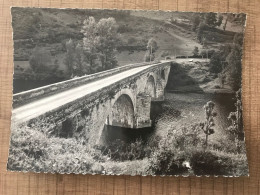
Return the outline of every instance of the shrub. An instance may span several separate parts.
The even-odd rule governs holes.
[[[181,155],[180,151],[173,146],[176,143],[173,143],[171,139],[163,138],[159,143],[158,149],[155,149],[152,154],[149,160],[149,171],[151,174],[172,175],[176,174],[180,174],[187,170],[188,169],[182,165],[185,160]]]
[[[205,148],[207,148],[208,142],[208,136],[214,134],[215,130],[213,129],[215,125],[214,118],[215,116],[216,118],[217,114],[216,112],[213,112],[215,104],[211,101],[209,101],[205,106],[204,104],[205,115],[206,113],[206,118],[205,122],[200,123],[200,127],[202,131],[203,131],[206,136],[205,143]]]
[[[137,39],[134,37],[130,37],[128,40],[128,44],[132,44],[137,42]]]
[[[144,147],[144,145],[141,139],[137,139],[135,142],[131,143],[127,143],[121,140],[117,139],[101,149],[101,150],[103,154],[108,156],[111,159],[115,161],[119,161],[136,160],[141,159],[146,155],[146,151]]]
[[[188,168],[183,163],[189,159],[189,155],[191,148],[200,146],[202,142],[201,138],[199,136],[200,131],[197,125],[191,126],[183,127],[179,129],[172,129],[168,133],[166,137],[162,138],[158,141],[158,146],[152,149],[152,153],[150,159],[149,171],[153,174],[163,174],[167,175],[182,174],[188,171]]]
[[[226,169],[225,165],[221,164],[217,156],[213,155],[210,151],[195,151],[192,155],[190,162],[193,169],[195,175],[221,175],[226,174],[225,169]]]
[[[53,138],[49,138],[43,133],[25,126],[20,128],[16,127],[12,127],[12,132],[8,163],[8,169],[10,170],[29,171],[42,172],[77,173],[92,173],[93,171],[92,166],[95,164],[99,164],[99,161],[95,162],[93,158],[95,156],[101,156],[101,152],[100,154],[99,151],[93,149],[87,145],[83,145],[75,139]]]
[[[50,68],[51,62],[51,56],[50,52],[42,48],[40,48],[36,46],[33,51],[29,61],[30,65],[30,66],[35,73],[37,73],[48,72]]]
[[[237,155],[225,153],[218,153],[210,151],[198,150],[193,152],[190,161],[192,167],[195,175],[230,175],[234,176],[248,175],[247,162],[246,155]]]
[[[164,58],[168,56],[169,54],[170,56],[169,51],[164,51],[161,53],[161,57]]]

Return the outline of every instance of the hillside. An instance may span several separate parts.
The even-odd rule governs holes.
[[[61,69],[64,69],[63,60],[66,49],[65,46],[65,42],[71,38],[72,39],[77,42],[82,42],[83,34],[80,32],[83,24],[83,21],[90,16],[94,16],[96,20],[98,20],[104,17],[114,17],[118,25],[118,30],[121,36],[121,41],[118,47],[118,51],[117,58],[120,66],[121,65],[143,61],[147,43],[149,39],[153,37],[157,41],[159,48],[156,53],[156,57],[160,57],[162,53],[166,52],[169,56],[178,55],[191,55],[195,45],[196,46],[201,47],[195,40],[195,34],[186,30],[181,30],[175,26],[167,26],[165,22],[169,16],[169,12],[155,20],[153,18],[149,19],[135,13],[126,12],[113,12],[108,10],[102,14],[97,10],[80,10],[66,9],[62,10],[54,9],[25,9],[13,8],[12,11],[13,18],[14,42],[14,61],[28,61],[33,49],[36,45],[50,51],[53,58],[58,59]]]
[[[23,90],[30,89],[28,86],[37,87],[62,80],[68,79],[67,66],[64,64],[66,51],[66,42],[71,39],[77,44],[80,43],[82,46],[84,36],[81,30],[83,26],[84,20],[92,16],[98,21],[103,18],[107,18],[111,17],[115,18],[118,28],[119,40],[117,46],[116,59],[119,66],[135,63],[143,62],[146,51],[146,47],[149,39],[153,38],[157,42],[158,48],[155,53],[155,58],[161,60],[166,58],[173,59],[177,56],[191,56],[195,47],[201,52],[206,49],[202,44],[198,42],[197,33],[191,30],[192,24],[193,13],[152,11],[126,11],[103,10],[59,9],[37,8],[12,8],[12,19],[14,46],[14,88],[19,84],[25,82]],[[230,30],[232,25],[237,25],[228,21],[226,31],[221,30],[220,27],[216,28],[209,28],[203,31],[207,44],[207,50],[218,50],[220,46],[232,42],[235,32],[239,30],[238,25],[234,32]],[[58,70],[52,75],[48,74],[42,75],[32,74],[29,62],[33,50],[37,47],[51,54],[50,65],[56,65],[50,68],[50,70],[54,69],[57,64]],[[49,82],[38,82],[38,80],[46,80]],[[32,85],[28,84],[33,80]]]

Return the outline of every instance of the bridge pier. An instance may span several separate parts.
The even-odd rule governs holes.
[[[158,80],[156,88],[156,98],[153,99],[153,101],[164,101],[165,97],[164,96],[164,91],[165,85],[163,81],[160,81]]]
[[[152,123],[151,119],[150,118],[151,100],[151,96],[150,95],[142,94],[138,94],[136,98],[136,106],[135,123],[135,128],[141,128],[150,127]]]

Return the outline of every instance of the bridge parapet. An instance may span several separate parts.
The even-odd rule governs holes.
[[[13,107],[16,107],[22,105],[35,99],[41,98],[46,96],[66,90],[70,89],[71,88],[80,86],[97,80],[101,78],[103,78],[122,72],[130,69],[139,67],[151,64],[150,62],[145,62],[143,63],[131,64],[104,71],[97,73],[80,77],[79,77],[64,81],[41,87],[34,89],[18,93],[13,95]],[[153,62],[153,64],[160,63],[158,62]]]
[[[83,139],[90,143],[97,143],[102,137],[103,128],[107,125],[119,127],[134,128],[143,128],[151,126],[150,112],[151,106],[151,101],[163,100],[164,96],[164,89],[169,75],[171,62],[162,62],[153,64],[144,68],[140,68],[140,70],[110,84],[95,91],[86,94],[72,101],[64,103],[58,107],[33,117],[29,116],[24,119],[13,120],[12,122],[17,124],[26,125],[31,128],[39,129],[44,132],[49,136],[60,136],[66,138],[71,137],[75,137],[78,139]],[[152,94],[148,92],[152,90]]]

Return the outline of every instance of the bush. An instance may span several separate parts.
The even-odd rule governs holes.
[[[32,69],[35,73],[41,73],[48,72],[50,68],[51,64],[51,56],[50,52],[42,48],[40,48],[36,46],[33,51],[29,61],[30,65]]]
[[[164,51],[161,53],[161,57],[164,58],[168,56],[169,54],[170,56],[169,51]]]
[[[184,163],[185,159],[182,155],[178,149],[173,146],[175,144],[172,139],[164,138],[159,143],[158,149],[154,149],[152,154],[149,160],[149,170],[150,174],[170,175],[174,175],[181,174],[186,171],[187,171],[187,168],[183,166],[183,161]]]
[[[195,151],[192,155],[191,159],[190,160],[191,165],[193,168],[194,174],[197,175],[221,175],[226,174],[225,169],[227,168],[225,164],[220,163],[219,158],[208,151]]]
[[[225,153],[217,153],[210,151],[198,150],[193,152],[190,161],[192,167],[195,175],[231,175],[235,176],[248,175],[247,163],[247,159],[245,154],[243,155],[237,155]]]
[[[108,156],[111,159],[115,161],[119,161],[138,160],[144,158],[145,154],[146,156],[146,151],[144,147],[144,145],[141,139],[137,139],[135,142],[131,143],[127,143],[121,140],[117,139],[109,144],[105,147],[101,147],[103,148],[101,150],[103,154]]]
[[[134,37],[130,37],[127,42],[129,43],[127,44],[132,44],[137,42],[137,39]]]
[[[53,138],[49,138],[43,133],[39,131],[25,127],[17,128],[19,127],[13,127],[12,130],[11,143],[9,152],[8,167],[9,170],[44,172],[74,173],[93,173],[92,165],[98,166],[99,163],[94,161],[93,156],[101,156],[101,152],[100,154],[99,151],[92,149],[87,145],[83,145],[75,139]]]
[[[166,137],[162,138],[158,141],[159,143],[157,147],[152,149],[152,153],[150,158],[149,169],[151,174],[174,175],[179,174],[183,174],[189,170],[184,164],[185,161],[188,161],[190,149],[194,147],[198,147],[202,145],[202,141],[199,137],[199,129],[197,125],[194,126],[183,127],[177,130],[173,129],[169,131]]]

